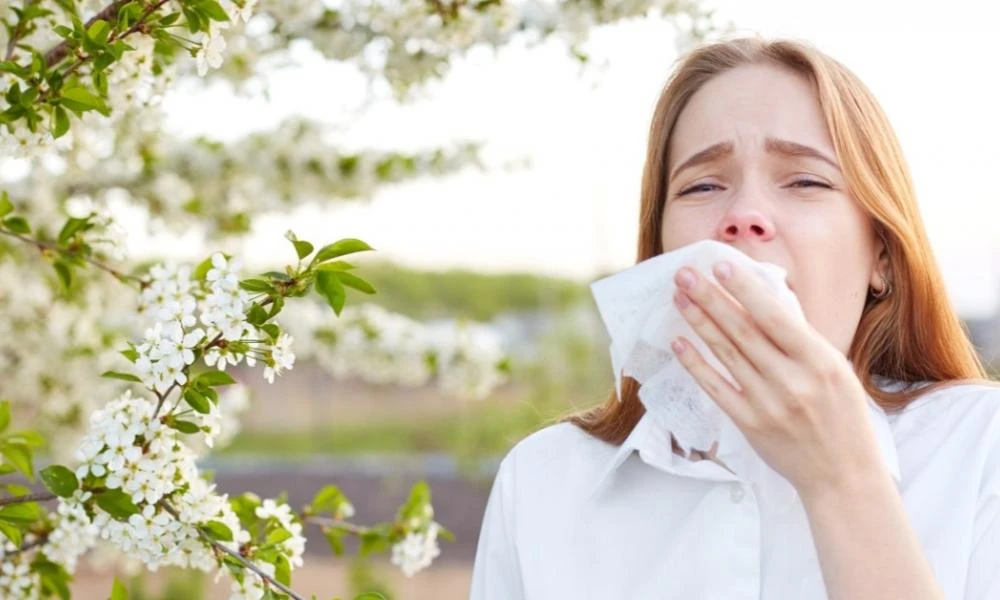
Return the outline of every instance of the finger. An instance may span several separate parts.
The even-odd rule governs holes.
[[[746,310],[748,315],[759,331],[773,342],[775,346],[785,354],[793,357],[808,356],[816,350],[815,340],[811,334],[811,329],[803,326],[803,321],[781,304],[761,278],[756,276],[746,269],[728,262],[721,262],[714,265],[713,272],[723,288],[735,298]]]
[[[732,376],[741,391],[747,398],[766,398],[771,395],[762,392],[766,386],[762,376],[753,363],[703,310],[695,304],[682,292],[675,294],[675,301],[682,315],[697,335],[708,347],[713,354]]]
[[[738,426],[752,422],[753,413],[752,408],[746,400],[744,395],[731,384],[717,371],[708,364],[697,349],[687,340],[683,337],[679,337],[672,342],[672,348],[679,361],[693,377],[699,385]]]
[[[759,328],[745,308],[740,305],[722,288],[693,269],[685,267],[679,270],[675,277],[676,283],[711,320],[717,325],[721,332],[751,363],[758,372],[768,377],[777,377],[787,369],[788,361],[781,349]]]

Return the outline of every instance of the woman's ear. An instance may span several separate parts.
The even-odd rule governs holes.
[[[869,287],[876,293],[880,293],[884,287],[891,284],[892,277],[890,270],[890,257],[887,244],[884,236],[880,230],[876,227],[876,235],[874,253],[876,257],[870,278]]]

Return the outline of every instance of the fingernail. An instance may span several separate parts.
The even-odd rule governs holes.
[[[684,343],[680,339],[676,339],[672,341],[671,346],[673,350],[676,354],[680,354],[684,351],[685,347]]]
[[[695,276],[691,270],[685,268],[678,271],[675,279],[677,284],[683,289],[690,289],[695,284],[696,280]]]
[[[674,299],[676,303],[679,308],[684,309],[688,307],[691,303],[690,299],[687,295],[682,292],[675,293]]]
[[[720,280],[724,280],[729,278],[732,274],[732,266],[727,262],[721,262],[714,265],[714,270],[716,277]]]

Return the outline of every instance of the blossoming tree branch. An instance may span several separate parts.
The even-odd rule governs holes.
[[[302,565],[304,525],[315,524],[339,555],[348,536],[359,538],[361,553],[388,552],[408,576],[429,565],[438,554],[437,537],[451,535],[435,521],[429,487],[418,481],[393,521],[371,525],[353,523],[353,505],[333,484],[318,491],[309,505],[295,509],[282,499],[221,495],[198,468],[197,457],[231,438],[247,405],[246,388],[225,371],[232,366],[259,370],[269,382],[308,357],[333,374],[404,385],[438,384],[446,391],[482,397],[504,380],[503,358],[494,339],[473,326],[446,336],[371,305],[346,306],[347,290],[374,292],[349,259],[371,249],[360,240],[344,239],[318,248],[288,233],[295,264],[246,279],[234,254],[217,251],[197,266],[166,262],[128,267],[124,230],[114,216],[114,207],[142,208],[156,226],[175,231],[203,224],[208,237],[224,247],[248,232],[255,216],[299,203],[370,196],[378,187],[418,176],[441,176],[480,162],[475,142],[405,153],[388,150],[343,151],[317,124],[291,120],[273,130],[228,143],[180,139],[165,130],[161,99],[176,81],[224,81],[239,89],[255,85],[268,62],[295,60],[290,46],[305,44],[327,59],[351,63],[372,80],[383,80],[402,101],[415,86],[444,75],[451,60],[477,45],[503,46],[519,36],[564,38],[577,58],[590,27],[656,12],[674,17],[687,37],[705,33],[709,16],[694,0],[634,0],[539,2],[408,0],[397,2],[289,0],[0,0],[6,38],[0,41],[0,363],[4,377],[0,409],[0,598],[68,597],[72,574],[87,549],[109,545],[149,567],[178,566],[230,577],[234,598],[295,598],[291,572]],[[36,471],[34,458],[42,450],[51,464]],[[115,600],[128,594],[117,580],[110,589]]]
[[[345,239],[320,248],[289,234],[299,261],[282,272],[270,272],[254,278],[240,278],[238,261],[218,252],[195,268],[165,264],[152,266],[147,277],[125,276],[102,264],[103,269],[137,285],[142,297],[142,312],[149,325],[142,340],[121,350],[129,370],[105,372],[103,376],[133,383],[141,392],[129,389],[90,416],[90,427],[75,449],[76,468],[53,464],[37,473],[48,492],[36,492],[18,483],[3,483],[7,496],[0,499],[0,531],[9,539],[1,552],[0,595],[5,598],[68,597],[68,581],[81,555],[102,539],[154,569],[171,566],[224,573],[233,578],[233,598],[300,597],[290,588],[292,569],[303,565],[303,523],[317,523],[336,553],[343,552],[343,536],[359,536],[363,553],[392,549],[393,561],[410,574],[428,565],[438,553],[436,537],[450,534],[434,521],[428,486],[417,483],[394,521],[366,527],[352,523],[353,506],[334,485],[319,490],[311,504],[295,512],[282,499],[261,499],[250,492],[231,499],[220,493],[199,471],[189,439],[198,436],[210,447],[221,426],[218,389],[236,383],[224,370],[227,365],[260,366],[268,382],[295,365],[290,338],[276,320],[287,300],[317,293],[339,314],[345,303],[345,286],[374,292],[342,257],[371,249],[361,240]],[[31,431],[10,431],[10,406],[5,402],[0,403],[0,473],[35,478],[31,452],[43,442]],[[30,244],[30,229],[19,220],[8,200],[0,202],[3,233]],[[69,219],[65,228],[87,232],[91,219]],[[40,503],[57,500],[55,512],[45,513]]]

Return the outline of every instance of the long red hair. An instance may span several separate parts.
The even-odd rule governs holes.
[[[692,95],[714,77],[742,65],[771,64],[787,68],[808,78],[814,84],[835,149],[853,197],[869,215],[888,252],[893,293],[882,299],[868,299],[848,354],[867,392],[889,413],[904,407],[920,394],[954,382],[986,379],[984,368],[950,302],[919,213],[913,184],[897,138],[878,102],[864,84],[843,65],[809,45],[789,40],[766,41],[758,38],[743,38],[702,46],[680,59],[662,90],[651,123],[642,183],[637,263],[662,253],[661,226],[666,191],[669,140],[678,117]],[[627,377],[622,380],[622,397],[620,402],[612,389],[606,403],[565,418],[594,436],[617,445],[628,436],[645,411],[638,397],[638,382]],[[910,384],[929,383],[925,386],[910,385],[886,391],[874,384],[875,375]]]

